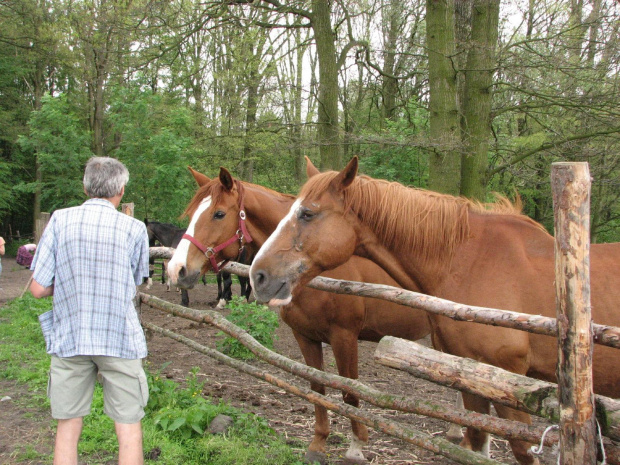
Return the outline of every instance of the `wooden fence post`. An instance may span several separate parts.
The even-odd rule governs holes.
[[[50,220],[51,214],[47,212],[41,212],[35,223],[34,244],[38,244],[45,228]]]
[[[125,203],[121,204],[121,212],[132,217],[134,216],[134,203],[132,202],[130,203]]]
[[[554,209],[555,245],[556,304],[558,327],[558,392],[560,404],[560,462],[564,465],[596,465],[597,454],[592,371],[593,340],[590,299],[590,265],[589,261],[590,239],[590,194],[591,180],[587,163],[562,163],[552,163],[551,177]]]

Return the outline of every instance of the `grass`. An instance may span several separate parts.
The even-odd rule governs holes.
[[[203,385],[196,378],[197,368],[189,373],[184,386],[160,376],[160,371],[147,366],[147,374],[149,378],[150,397],[143,424],[145,463],[164,465],[224,464],[291,465],[302,463],[301,444],[289,445],[270,428],[264,419],[237,409],[223,403],[215,403],[202,396]],[[51,308],[51,299],[36,300],[29,294],[0,308],[0,377],[12,380],[27,387],[29,394],[26,407],[49,411],[49,402],[46,396],[47,376],[49,361],[37,317]],[[118,449],[112,421],[103,414],[103,397],[99,384],[95,391],[91,412],[85,419],[79,450],[81,460],[93,465],[108,463],[116,458]],[[205,432],[211,420],[220,414],[225,414],[233,419],[232,427],[224,434],[213,435]],[[52,463],[52,456],[40,454],[33,447],[25,445],[15,460],[34,460],[45,464]]]

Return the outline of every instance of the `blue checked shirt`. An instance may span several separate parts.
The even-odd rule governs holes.
[[[31,267],[34,272],[33,277],[43,288],[54,284],[53,309],[39,317],[48,353],[61,357],[69,357],[79,355],[98,355],[132,359],[144,358],[147,354],[146,340],[133,301],[137,288],[148,275],[149,248],[146,227],[141,221],[117,211],[109,201],[102,199],[90,199],[80,206],[54,211],[38,245]]]

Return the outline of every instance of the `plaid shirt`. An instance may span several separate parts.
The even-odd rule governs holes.
[[[47,353],[62,357],[69,357],[79,355],[100,355],[131,359],[144,358],[147,354],[146,342],[139,318],[132,300],[136,293],[136,288],[148,274],[149,247],[145,223],[117,211],[109,201],[102,199],[90,199],[80,206],[55,211],[39,242],[31,267],[34,272],[33,277],[43,288],[54,284],[53,309],[39,317],[46,343]]]

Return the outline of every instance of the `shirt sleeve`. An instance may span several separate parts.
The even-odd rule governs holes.
[[[55,217],[53,214],[40,240],[33,258],[30,269],[33,271],[33,279],[43,287],[48,287],[53,284],[56,273],[56,256]]]
[[[135,247],[133,260],[132,261],[132,268],[134,277],[134,281],[137,286],[143,283],[143,279],[149,277],[149,247],[148,236],[145,225],[141,222],[141,230]]]

